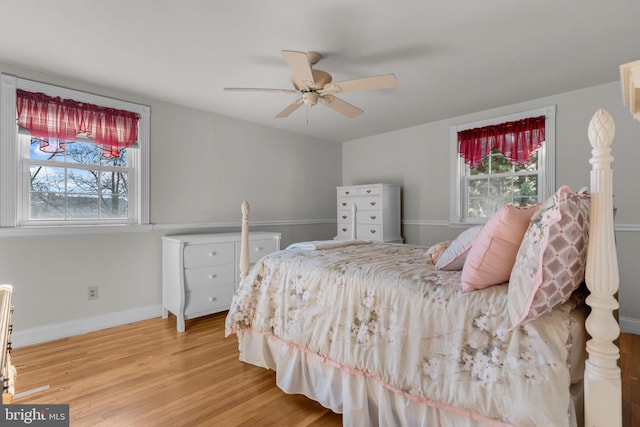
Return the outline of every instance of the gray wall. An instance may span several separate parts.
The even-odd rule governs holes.
[[[161,235],[213,231],[239,230],[239,205],[246,198],[252,205],[252,229],[283,232],[282,247],[296,241],[332,238],[335,233],[335,186],[376,182],[393,182],[403,185],[403,232],[406,242],[426,245],[455,236],[460,230],[448,227],[449,209],[449,125],[456,124],[557,103],[556,184],[568,184],[576,189],[589,183],[589,150],[585,126],[598,107],[605,107],[617,122],[617,135],[613,148],[617,220],[620,267],[623,327],[640,329],[640,287],[635,278],[640,276],[640,199],[634,189],[640,173],[636,165],[640,158],[640,123],[632,120],[622,103],[618,82],[516,105],[419,126],[340,144],[288,133],[213,114],[42,73],[0,64],[1,72],[151,106],[151,232],[36,235],[0,235],[0,282],[15,285],[14,344],[18,346],[94,329],[160,315],[161,293]],[[99,300],[87,301],[89,285],[99,285]]]
[[[90,234],[18,235],[0,232],[0,283],[14,284],[14,342],[17,346],[111,325],[160,315],[161,293],[161,236],[167,234],[239,230],[241,201],[250,201],[252,228],[282,232],[283,247],[295,241],[333,238],[335,234],[335,187],[341,184],[341,144],[281,131],[217,115],[44,74],[0,64],[0,72],[151,106],[151,222],[155,225],[152,231]],[[99,300],[88,301],[86,288],[91,285],[99,285]]]
[[[588,123],[598,108],[605,108],[616,121],[616,136],[612,147],[614,159],[614,203],[618,210],[616,218],[617,247],[620,272],[620,289],[619,293],[621,324],[625,331],[640,333],[640,199],[637,188],[640,181],[640,122],[633,120],[628,110],[623,104],[619,81],[607,84],[453,118],[343,143],[343,185],[383,182],[397,183],[403,186],[402,199],[403,236],[406,242],[427,245],[457,236],[461,229],[448,226],[450,194],[450,126],[556,104],[556,188],[565,183],[576,190],[590,183],[590,146],[587,136]]]

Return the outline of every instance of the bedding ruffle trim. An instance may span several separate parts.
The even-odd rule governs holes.
[[[267,335],[252,329],[232,331],[237,334],[241,361],[276,371],[276,384],[287,394],[303,394],[335,412],[343,414],[343,425],[354,426],[382,426],[431,425],[458,427],[494,426],[504,427],[511,425],[459,408],[453,407],[404,392],[384,382],[371,374],[348,367],[313,352],[303,347],[288,343],[272,335]]]

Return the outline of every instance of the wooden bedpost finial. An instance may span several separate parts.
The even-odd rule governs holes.
[[[608,147],[611,145],[615,135],[615,122],[609,113],[601,107],[594,115],[591,120],[588,129],[588,137],[593,148],[604,147]]]

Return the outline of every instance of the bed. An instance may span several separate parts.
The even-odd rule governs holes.
[[[284,392],[303,394],[342,415],[344,426],[480,426],[621,426],[621,387],[616,340],[620,330],[613,313],[617,308],[618,271],[613,228],[612,180],[610,148],[614,133],[613,120],[605,110],[597,111],[589,126],[589,139],[593,148],[590,192],[575,192],[565,186],[541,206],[505,209],[523,231],[511,244],[517,252],[504,281],[498,273],[489,287],[466,268],[487,254],[479,249],[491,222],[497,223],[495,234],[506,228],[492,218],[475,232],[470,245],[464,245],[463,233],[442,254],[445,266],[427,263],[424,246],[360,241],[334,241],[304,242],[265,257],[248,270],[248,204],[243,204],[241,267],[241,281],[226,319],[226,335],[237,334],[241,361],[276,371],[276,383]],[[564,276],[549,271],[552,257],[562,256],[550,250],[557,235],[567,241],[554,247],[574,251],[563,265]],[[483,273],[492,275],[505,267],[502,261]],[[451,268],[460,259],[460,252],[464,252],[464,269]],[[493,235],[488,242],[501,240]]]

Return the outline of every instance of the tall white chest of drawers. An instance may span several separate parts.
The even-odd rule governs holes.
[[[162,298],[163,302],[162,315],[167,319],[169,311],[177,316],[177,331],[185,332],[185,320],[226,310],[230,307],[232,297],[240,278],[239,268],[241,233],[215,233],[208,234],[162,236],[163,270],[162,279],[163,289]],[[249,260],[251,264],[259,260],[262,256],[279,250],[281,234],[270,232],[251,232],[249,236]]]
[[[376,183],[376,184],[345,186],[337,187],[337,234],[336,239],[341,240],[354,239],[402,243],[400,219],[400,186],[395,184]]]

